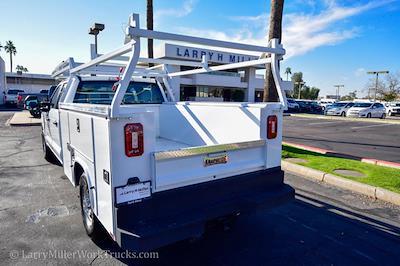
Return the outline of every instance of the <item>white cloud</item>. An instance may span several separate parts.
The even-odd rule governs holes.
[[[177,17],[183,17],[188,15],[192,12],[197,1],[198,0],[187,0],[183,2],[182,7],[178,8],[174,8],[162,9],[156,10],[154,16],[157,20],[157,18],[162,18],[166,16]]]
[[[353,38],[357,36],[359,32],[359,28],[353,26],[346,29],[340,29],[338,23],[346,19],[364,12],[393,2],[393,0],[374,0],[361,5],[348,7],[344,6],[339,6],[334,0],[325,0],[323,10],[316,14],[291,13],[284,16],[283,21],[283,33],[282,41],[287,52],[286,58],[304,54],[318,47],[330,45],[334,45],[345,40]],[[177,29],[182,33],[216,39],[234,41],[259,45],[265,45],[268,28],[268,24],[269,14],[264,13],[254,16],[244,16],[230,17],[230,19],[237,21],[243,25],[239,33],[231,34],[227,34],[223,32],[214,30],[190,28],[186,27]],[[315,2],[310,1],[311,4]]]
[[[366,74],[366,69],[361,67],[357,69],[354,73],[355,76],[357,77],[361,77],[361,76]]]

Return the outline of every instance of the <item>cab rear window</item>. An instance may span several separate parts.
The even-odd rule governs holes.
[[[113,85],[116,83],[113,81],[82,81],[79,85],[76,92],[74,99],[74,103],[102,104],[109,105],[111,104],[115,91],[113,91]],[[129,104],[158,104],[163,102],[163,98],[159,88],[155,83],[139,82],[131,82],[127,90],[123,99],[122,104],[128,105]]]

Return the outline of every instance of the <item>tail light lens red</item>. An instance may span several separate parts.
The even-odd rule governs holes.
[[[140,156],[143,154],[144,150],[144,139],[143,128],[142,124],[138,123],[134,123],[130,124],[126,124],[124,128],[125,142],[125,152],[126,156],[131,157]]]
[[[273,139],[277,137],[278,125],[278,123],[277,116],[273,115],[272,116],[268,116],[267,121],[267,138],[269,139]]]
[[[17,96],[17,101],[20,102],[22,101],[22,96],[20,95]]]

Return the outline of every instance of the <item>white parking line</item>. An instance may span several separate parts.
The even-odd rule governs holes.
[[[329,124],[340,123],[343,121],[326,121],[322,122],[318,122],[310,123],[307,125],[318,125]]]
[[[354,129],[367,128],[373,127],[386,126],[391,126],[395,124],[376,124],[378,125],[373,125],[361,126],[353,127],[350,129]]]

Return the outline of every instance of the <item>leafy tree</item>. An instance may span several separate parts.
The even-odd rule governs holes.
[[[309,98],[308,99],[314,100],[318,99],[319,94],[320,90],[319,88],[313,86],[313,88],[312,86],[309,94]]]
[[[351,101],[357,98],[356,94],[358,92],[356,91],[352,91],[354,92],[349,92],[349,94],[341,97],[340,100],[343,101]]]
[[[10,54],[10,72],[12,72],[12,64],[13,66],[12,57],[14,55],[16,55],[17,51],[15,46],[12,41],[8,40],[10,41],[7,41],[5,46],[4,47],[5,51]]]
[[[298,98],[299,92],[299,90],[302,86],[301,82],[302,83],[304,83],[303,77],[303,73],[301,72],[296,72],[292,74],[291,80],[294,84],[294,88],[291,94],[291,97],[296,98]]]
[[[318,97],[320,89],[316,88],[317,87],[303,86],[300,93],[301,94],[301,98],[303,99],[316,100]]]
[[[281,42],[282,28],[282,20],[283,12],[284,0],[271,0],[270,4],[271,8],[270,16],[269,29],[269,35],[268,37],[269,41],[274,38],[279,39],[279,43]],[[271,64],[266,64],[266,73],[265,78],[264,89],[263,102],[273,102],[278,100],[278,94],[276,89],[276,85],[273,79],[272,70]]]
[[[400,72],[399,72],[395,74],[390,74],[386,75],[385,79],[379,79],[376,93],[377,97],[377,99],[384,101],[393,101],[399,98],[400,96]],[[369,93],[369,97],[371,97],[376,94],[375,93],[376,86],[375,82],[376,82],[374,78],[371,78],[368,82],[366,86],[367,89]]]

